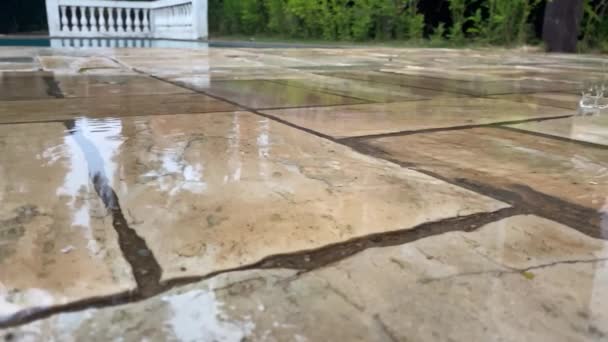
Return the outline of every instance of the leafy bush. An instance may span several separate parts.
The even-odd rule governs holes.
[[[424,15],[419,10],[419,3],[425,0],[210,0],[210,29],[212,33],[253,35],[258,34],[275,35],[283,37],[357,41],[376,40],[416,40],[429,39],[432,44],[461,44],[472,40],[483,44],[502,45],[512,45],[529,43],[534,36],[532,13],[541,12],[543,2],[552,0],[447,0],[449,11],[435,27],[428,27]],[[585,10],[581,38],[583,47],[598,47],[608,50],[608,0],[585,0]],[[440,0],[426,0],[438,4]]]

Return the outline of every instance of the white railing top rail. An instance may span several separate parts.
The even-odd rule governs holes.
[[[152,9],[175,6],[179,5],[192,3],[192,0],[162,0],[140,1],[125,1],[103,0],[56,0],[57,4],[61,6],[74,6],[95,7],[118,8],[131,8]]]

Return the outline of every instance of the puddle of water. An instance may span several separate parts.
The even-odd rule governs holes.
[[[607,90],[605,83],[600,85],[595,85],[588,88],[588,90],[583,92],[579,104],[578,115],[591,115],[600,114],[602,110],[607,109],[608,107],[608,99],[605,95]]]

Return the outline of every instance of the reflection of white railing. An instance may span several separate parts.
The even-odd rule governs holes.
[[[46,0],[47,14],[49,26],[49,33],[51,37],[111,37],[144,38],[190,39],[207,39],[207,0],[160,0],[140,2],[128,1],[94,0]]]

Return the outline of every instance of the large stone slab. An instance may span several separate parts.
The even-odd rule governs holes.
[[[192,88],[239,104],[254,109],[297,107],[321,106],[351,104],[356,103],[364,103],[366,101],[298,87],[294,87],[266,80],[245,80],[223,81],[200,82],[200,80],[189,78],[174,79],[179,83]]]
[[[604,114],[597,115],[575,116],[575,117],[539,122],[533,122],[514,125],[510,125],[510,127],[528,131],[546,134],[559,137],[567,138],[575,140],[608,146],[608,115]]]
[[[31,101],[5,101],[0,104],[0,123],[22,123],[42,121],[57,121],[68,120],[83,117],[117,117],[151,115],[161,115],[218,112],[236,110],[236,106],[227,103],[202,94],[175,94],[167,95],[114,96],[43,100]]]
[[[384,138],[367,141],[371,145],[380,148],[394,158],[454,178],[467,178],[493,185],[520,184],[569,202],[600,210],[606,205],[608,190],[608,150],[574,144],[568,144],[560,140],[542,138],[532,135],[509,130],[488,128],[441,132]]]
[[[53,306],[90,298],[118,293],[136,288],[129,264],[123,259],[118,244],[118,237],[112,225],[112,220],[89,180],[87,165],[81,150],[73,139],[66,134],[63,124],[33,124],[28,126],[18,125],[0,125],[0,321],[20,311]]]
[[[576,114],[573,110],[500,100],[475,98],[437,98],[427,101],[413,101],[379,104],[370,104],[330,107],[303,108],[272,110],[267,110],[263,112],[303,127],[335,137],[346,137],[359,136],[406,131],[414,131],[437,128],[486,124]]]
[[[225,274],[200,283],[182,287],[143,302],[111,308],[64,314],[0,333],[15,340],[92,341],[123,340],[272,341],[450,341],[572,341],[603,340],[608,334],[608,288],[608,243],[587,237],[565,226],[533,216],[516,216],[488,225],[474,233],[448,233],[401,246],[371,249],[327,267],[302,274],[286,270],[251,271]]]
[[[356,153],[348,148],[249,113],[217,113],[217,114],[122,118],[119,122],[122,129],[113,135],[97,139],[99,149],[109,149],[117,166],[113,183],[130,226],[143,237],[163,268],[163,280],[186,276],[196,276],[254,263],[270,255],[308,250],[370,234],[412,228],[423,223],[505,208],[505,204],[396,165]],[[76,126],[90,136],[97,136],[93,126],[77,121]],[[111,148],[115,142],[121,142],[120,148]],[[95,121],[97,127],[105,121]]]

